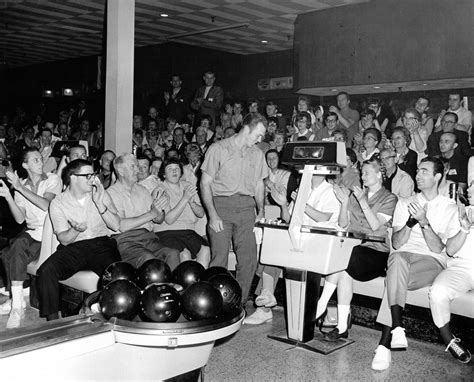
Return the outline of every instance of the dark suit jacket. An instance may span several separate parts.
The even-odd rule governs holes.
[[[180,123],[187,121],[187,116],[190,111],[189,105],[190,101],[190,96],[182,87],[173,100],[172,96],[173,92],[171,88],[169,92],[170,96],[170,100],[167,106],[166,105],[167,116],[176,118],[177,122]]]
[[[197,111],[197,113],[195,121],[195,125],[199,124],[199,120],[201,115],[210,115],[213,120],[212,123],[212,127],[216,126],[216,120],[220,117],[220,113],[223,102],[224,94],[222,87],[216,86],[211,87],[208,93],[206,98],[202,102],[200,106],[197,100],[199,98],[204,98],[204,95],[206,87],[202,86],[197,90],[191,105],[192,108]]]
[[[471,149],[468,140],[469,136],[467,132],[456,130],[452,131],[456,136],[458,145],[455,150],[455,155],[461,155],[468,158],[471,156]],[[439,147],[439,142],[443,131],[438,131],[440,132],[433,133],[429,136],[427,144],[428,155],[433,156],[437,156],[441,155]]]

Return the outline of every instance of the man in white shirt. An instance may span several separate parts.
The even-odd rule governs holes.
[[[439,131],[441,128],[441,122],[443,117],[447,112],[451,112],[455,113],[458,117],[457,125],[455,129],[467,132],[469,135],[472,127],[472,112],[462,106],[462,101],[461,94],[457,93],[449,94],[448,103],[449,106],[447,110],[444,109],[441,111],[435,126],[435,131]]]
[[[29,148],[24,151],[22,167],[27,171],[29,177],[24,180],[20,180],[16,173],[7,172],[7,178],[15,191],[14,199],[6,184],[0,179],[0,196],[5,198],[16,222],[20,224],[26,221],[27,229],[14,238],[12,244],[3,250],[1,256],[10,280],[12,298],[0,306],[0,314],[9,314],[7,329],[20,327],[26,305],[23,299],[23,283],[26,278],[27,264],[39,258],[44,223],[51,200],[61,192],[62,185],[59,176],[50,172],[47,176],[43,172],[43,157],[36,148]]]
[[[451,235],[452,226],[451,222],[455,216],[457,209],[455,203],[448,198],[439,194],[438,187],[443,175],[444,169],[443,163],[437,158],[427,157],[422,160],[418,167],[416,178],[418,188],[421,192],[408,198],[399,200],[395,209],[393,220],[392,246],[396,250],[390,254],[387,265],[386,289],[376,321],[383,325],[381,338],[372,363],[372,370],[385,370],[390,366],[391,360],[390,349],[403,349],[408,346],[402,325],[402,315],[406,300],[407,291],[419,289],[431,285],[435,278],[446,266],[445,242]]]

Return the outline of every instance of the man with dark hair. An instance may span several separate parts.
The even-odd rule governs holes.
[[[40,267],[37,272],[39,289],[40,315],[48,320],[53,320],[59,318],[59,281],[67,279],[79,271],[89,269],[100,276],[108,265],[120,259],[115,241],[109,237],[109,229],[116,232],[120,226],[118,216],[114,213],[113,204],[95,174],[91,163],[81,158],[68,163],[63,172],[63,178],[66,190],[55,198],[50,206],[50,216],[54,231],[60,243],[57,249]]]
[[[26,222],[27,229],[23,231],[12,240],[10,245],[0,253],[9,279],[11,283],[11,291],[12,299],[0,305],[0,314],[10,314],[6,328],[17,328],[21,326],[21,322],[24,315],[25,303],[23,299],[23,283],[26,278],[26,272],[28,263],[39,258],[44,223],[50,203],[61,190],[61,180],[57,175],[52,173],[45,175],[43,171],[43,159],[39,151],[34,148],[29,148],[23,151],[22,167],[26,170],[28,177],[24,180],[20,180],[16,173],[7,172],[6,176],[15,191],[13,198],[8,187],[3,180],[0,180],[0,196],[5,199],[15,220],[19,224]]]
[[[461,184],[463,189],[465,189],[467,184],[467,170],[468,158],[456,153],[455,150],[458,146],[457,135],[453,132],[446,132],[441,135],[439,142],[439,146],[441,154],[440,157],[445,164],[446,170],[446,180]]]
[[[391,358],[390,349],[405,349],[408,345],[402,325],[402,315],[406,300],[407,291],[419,289],[431,285],[436,276],[446,267],[446,256],[445,245],[448,238],[453,236],[452,230],[455,226],[451,220],[456,218],[457,207],[455,203],[447,197],[439,195],[438,188],[443,176],[444,166],[438,158],[426,157],[419,163],[416,178],[417,186],[420,192],[408,198],[399,199],[393,215],[393,226],[392,245],[395,251],[390,254],[387,267],[386,288],[376,321],[383,325],[381,339],[375,353],[372,365],[373,370],[385,370],[390,366]]]
[[[178,151],[179,157],[183,160],[185,160],[185,155],[186,145],[187,145],[184,139],[185,138],[184,133],[184,129],[181,127],[177,127],[174,129],[173,136],[173,145],[172,147],[176,149]]]
[[[215,121],[218,121],[220,110],[223,104],[224,94],[222,87],[214,85],[216,78],[214,72],[210,71],[204,72],[203,78],[205,85],[201,87],[197,90],[193,100],[191,103],[191,108],[197,111],[195,121],[199,121],[201,115],[206,114],[212,116],[211,129],[215,131]]]
[[[161,183],[158,177],[152,174],[150,170],[152,161],[146,156],[142,155],[137,158],[138,166],[138,184],[146,188],[149,192],[151,194],[154,189]]]
[[[170,91],[165,91],[164,94],[165,105],[168,117],[174,117],[178,123],[182,123],[186,121],[189,113],[189,107],[190,97],[182,87],[182,80],[180,74],[172,74],[170,82],[171,87]]]
[[[433,133],[429,136],[427,144],[428,154],[431,156],[437,156],[441,154],[439,145],[441,136],[444,133],[451,132],[456,135],[457,141],[457,146],[455,149],[455,153],[466,158],[465,160],[471,156],[471,149],[469,145],[469,136],[467,132],[455,129],[456,125],[458,121],[458,115],[452,112],[446,112],[441,119],[441,129],[438,131]]]
[[[208,228],[212,257],[210,266],[220,266],[227,267],[228,256],[230,247],[230,240],[233,239],[234,248],[237,258],[237,278],[242,288],[242,301],[246,302],[257,264],[257,256],[256,243],[253,231],[255,221],[264,217],[264,184],[263,179],[269,175],[263,152],[255,145],[264,138],[266,127],[266,121],[264,117],[258,114],[248,114],[243,121],[243,126],[239,133],[227,139],[214,143],[208,150],[201,168],[201,187],[202,199],[209,215]],[[255,218],[255,206],[258,212]]]
[[[56,170],[56,175],[61,176],[63,170],[66,166],[66,165],[74,160],[79,159],[87,159],[87,157],[86,148],[82,145],[78,144],[70,147],[67,155],[63,155],[57,169]]]
[[[462,97],[460,93],[453,92],[449,94],[448,101],[449,106],[447,110],[443,109],[440,114],[435,126],[435,131],[439,131],[441,128],[441,122],[444,116],[447,112],[451,112],[456,114],[458,118],[455,129],[466,132],[470,134],[471,129],[472,125],[472,113],[466,108],[462,106]]]
[[[339,92],[336,97],[338,106],[330,106],[329,111],[337,114],[339,123],[341,127],[348,129],[354,124],[359,121],[359,114],[356,110],[349,108],[350,100],[348,93],[344,92]]]

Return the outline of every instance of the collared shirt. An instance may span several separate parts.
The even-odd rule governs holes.
[[[215,143],[209,147],[202,165],[201,170],[209,175],[212,179],[211,188],[214,196],[230,196],[236,194],[255,196],[258,182],[268,176],[268,168],[265,162],[264,154],[256,145],[246,148],[241,148],[237,146],[235,136]]]
[[[85,224],[87,228],[84,232],[80,232],[74,242],[109,235],[109,230],[93,201],[91,193],[87,193],[83,199],[79,200],[73,196],[69,189],[68,189],[53,199],[50,205],[50,215],[54,231],[56,235],[71,228],[69,221],[73,221]]]
[[[325,227],[336,228],[337,226],[338,218],[341,205],[334,193],[333,185],[324,180],[321,184],[311,190],[310,194],[307,200],[307,204],[319,211],[325,213],[330,213],[332,214],[328,221],[322,222],[317,222],[312,219],[306,214],[304,215],[303,222],[304,225],[311,225],[321,227]]]
[[[118,181],[107,189],[107,190],[116,208],[120,218],[131,218],[139,216],[150,211],[153,201],[152,196],[145,187],[136,183],[132,186],[130,191],[126,188]],[[144,228],[150,231],[153,231],[153,223],[151,220],[136,228]]]
[[[155,232],[171,230],[194,230],[198,219],[190,207],[189,203],[187,203],[181,214],[174,223],[170,224],[163,222],[161,225],[155,224],[154,230]],[[159,187],[166,191],[169,196],[170,200],[169,204],[165,211],[167,213],[177,205],[182,199],[185,187],[191,183],[181,180],[180,180],[178,189],[171,187],[170,183],[163,181]],[[198,196],[195,196],[193,201],[201,206],[201,202]]]
[[[455,202],[444,196],[439,195],[429,202],[421,192],[408,198],[400,198],[394,212],[393,222],[394,232],[402,228],[406,223],[409,217],[408,206],[410,203],[417,202],[422,206],[426,206],[426,217],[432,229],[440,238],[445,244],[449,237],[452,237],[457,231],[453,233],[453,222],[456,217],[457,207]],[[422,229],[418,223],[411,230],[408,241],[396,250],[415,253],[423,255],[431,256],[439,260],[442,264],[446,264],[446,254],[445,250],[438,254],[430,250],[424,238]]]
[[[27,227],[27,232],[35,241],[41,241],[42,239],[43,226],[47,212],[43,210],[31,202],[16,190],[14,198],[16,204],[24,214]],[[61,179],[55,174],[51,173],[47,175],[43,174],[41,180],[37,183],[36,190],[30,179],[26,179],[21,181],[24,186],[39,196],[44,197],[45,193],[52,193],[57,195],[61,192],[62,186]]]
[[[198,179],[197,174],[200,169],[198,166],[194,167],[193,168],[190,163],[184,166],[183,167],[183,173],[182,180],[186,181],[196,186],[197,186],[198,182]]]
[[[474,250],[473,252],[474,244],[474,224],[471,223],[470,232],[467,236],[465,241],[462,247],[454,254],[453,258],[448,258],[447,263],[447,267],[451,269],[454,268],[462,270],[466,272],[471,275],[471,279],[474,283]],[[451,233],[457,234],[461,227],[459,221],[459,219],[456,214],[456,218],[452,221],[453,227]],[[471,222],[474,217],[474,206],[470,206],[466,208],[467,215],[471,217]]]
[[[384,187],[395,195],[400,198],[404,198],[412,196],[414,192],[414,183],[410,175],[396,166],[395,172],[384,182]]]

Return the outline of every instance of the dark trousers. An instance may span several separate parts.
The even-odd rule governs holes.
[[[231,239],[233,243],[233,248],[237,258],[236,273],[236,278],[242,289],[242,294],[243,304],[247,300],[252,281],[256,271],[257,265],[257,249],[255,236],[253,231],[255,222],[255,201],[251,196],[234,195],[226,197],[214,197],[214,202],[217,213],[222,220],[224,229],[218,233],[208,227],[208,231],[211,247],[211,257],[210,266],[221,266],[227,268]]]
[[[39,291],[40,315],[44,317],[58,313],[59,309],[59,281],[67,279],[79,271],[87,270],[91,270],[98,275],[101,276],[107,266],[116,261],[120,261],[120,257],[117,248],[115,240],[105,236],[86,240],[78,241],[65,246],[59,246],[57,251],[46,260],[37,271]]]
[[[40,255],[41,243],[33,239],[26,231],[22,231],[10,241],[10,245],[1,251],[0,256],[4,265],[9,284],[12,281],[25,281],[27,274],[27,267],[29,263],[37,259]]]

